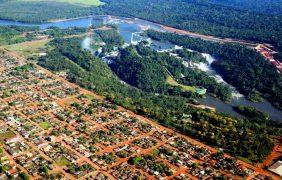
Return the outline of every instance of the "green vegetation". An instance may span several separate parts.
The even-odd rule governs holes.
[[[40,29],[37,27],[29,27],[11,26],[0,26],[0,45],[6,45],[19,43],[32,40],[34,39],[34,35],[31,33],[26,33],[28,32],[38,30]]]
[[[44,35],[48,35],[51,38],[59,38],[67,36],[78,35],[79,35],[83,34],[87,32],[87,28],[83,28],[75,27],[71,28],[63,29],[56,27],[51,27],[49,28],[40,34]]]
[[[100,0],[49,0],[49,2],[61,2],[71,4],[77,5],[88,6],[99,6],[103,4]],[[42,2],[42,0],[21,0],[19,1],[28,2]]]
[[[257,1],[249,0],[223,0],[225,1],[219,0],[207,0],[210,2],[216,4],[233,7],[239,9],[245,10],[258,12],[268,14],[274,14],[281,15],[282,13],[282,5],[280,0],[255,0]]]
[[[254,107],[248,106],[238,106],[234,108],[237,112],[243,115],[248,118],[251,118],[253,121],[258,122],[264,123],[270,120],[269,115],[267,113],[256,110]]]
[[[44,129],[49,129],[51,126],[49,122],[40,122],[39,125],[41,127]]]
[[[176,81],[172,78],[174,77],[168,76],[166,80],[166,83],[172,86],[176,86],[179,87],[184,91],[196,92],[196,87],[192,86],[188,86],[181,84],[180,84]]]
[[[95,14],[108,14],[129,17],[137,17],[170,26],[194,32],[216,36],[261,42],[272,44],[279,53],[275,57],[282,61],[281,55],[282,49],[282,32],[281,34],[282,21],[281,2],[278,0],[258,0],[254,2],[251,0],[238,0],[234,1],[230,0],[193,0],[189,1],[179,0],[161,0],[157,1],[145,0],[104,0],[102,4],[99,0],[53,0],[49,1],[45,0],[0,0],[0,19],[14,20],[28,22],[45,22],[51,20],[73,18]]]
[[[7,49],[11,51],[17,52],[17,53],[25,55],[27,57],[31,55],[37,54],[43,52],[50,40],[46,39],[47,40],[40,40],[28,42],[19,43],[10,45],[3,46]]]
[[[235,87],[243,94],[247,96],[250,100],[257,101],[262,97],[267,98],[276,108],[282,109],[282,77],[271,64],[270,64],[257,52],[244,46],[236,44],[224,44],[213,42],[211,42],[195,38],[169,33],[163,33],[150,30],[147,31],[147,35],[155,40],[166,41],[191,49],[195,50],[199,52],[205,52],[217,57],[220,61],[214,66],[219,69],[219,72],[222,76],[227,82]],[[191,78],[190,80],[187,82],[191,82]]]
[[[267,130],[269,134],[278,136],[281,135],[282,131],[282,123],[278,121],[271,121],[271,120],[268,113],[262,112],[258,110],[253,107],[247,106],[237,106],[233,108],[239,113],[245,117],[244,120],[249,122],[252,123],[251,126],[257,126],[258,124],[262,126],[271,126],[273,127],[269,130]]]
[[[38,23],[50,21],[50,20],[63,19],[75,18],[83,16],[90,16],[93,8],[89,6],[75,4],[73,3],[59,2],[55,0],[53,1],[49,1],[45,0],[41,1],[31,1],[5,0],[1,0],[0,7],[0,19],[12,20],[19,21],[34,23]]]
[[[71,163],[68,159],[63,156],[57,161],[56,160],[56,164],[59,164],[57,165],[64,167],[62,166],[67,166],[71,164]]]
[[[180,57],[184,59],[186,61],[190,61],[198,63],[202,62],[203,63],[207,63],[206,59],[199,53],[197,52],[191,52],[186,49],[176,49],[178,50],[174,50],[174,53],[178,54],[179,56]]]
[[[167,0],[151,0],[103,0],[107,4],[101,7],[103,12],[106,14],[110,14],[129,17],[137,17],[181,29],[188,30],[194,32],[222,37],[226,37],[247,40],[269,43],[273,45],[281,54],[282,50],[282,35],[281,31],[282,25],[281,1],[277,0],[272,0],[268,1],[264,0],[238,0],[234,1],[230,0]]]
[[[19,178],[22,180],[29,180],[30,179],[28,175],[24,172],[23,172],[19,174]]]
[[[103,47],[102,52],[102,54],[112,51],[115,48],[113,47],[118,47],[123,45],[124,44],[124,40],[123,39],[118,32],[116,27],[111,28],[113,29],[105,30],[96,30],[94,36],[97,35],[98,35],[103,42],[107,44],[107,45]]]
[[[152,57],[142,57],[137,51],[134,47],[130,46],[130,47],[121,50],[119,56],[113,60],[113,63],[109,65],[115,73],[123,80],[131,85],[148,92],[156,92],[163,93],[167,87],[165,87],[166,83],[166,78],[167,76],[166,69]]]
[[[187,105],[187,99],[175,96],[157,95],[139,90],[139,89],[122,84],[118,78],[114,75],[109,67],[102,61],[96,57],[92,56],[90,52],[86,51],[81,48],[81,39],[77,38],[72,38],[68,39],[55,39],[50,44],[55,47],[49,52],[47,56],[40,58],[38,64],[52,71],[68,71],[67,76],[68,80],[94,92],[104,96],[115,104],[121,105],[126,108],[132,110],[137,113],[153,119],[163,125],[174,129],[184,134],[195,138],[215,147],[223,148],[226,152],[236,156],[241,156],[255,162],[261,162],[270,152],[274,144],[269,134],[270,130],[275,132],[276,128],[274,124],[264,124],[258,123],[254,124],[253,122],[237,119],[221,114],[207,110],[197,109],[191,107]],[[192,117],[187,119],[187,114]]]
[[[124,49],[121,49],[118,57],[112,59],[113,63],[110,64],[111,69],[124,81],[135,87],[147,92],[159,93],[177,96],[189,97],[197,97],[206,94],[195,88],[197,87],[202,87],[207,89],[207,92],[219,98],[224,101],[230,100],[231,96],[231,91],[227,86],[220,84],[203,72],[195,69],[185,67],[182,63],[183,60],[171,56],[167,53],[158,53],[153,51],[148,47],[141,43],[140,45],[134,46],[130,46]],[[195,53],[195,57],[198,58],[199,54]],[[194,59],[194,54],[189,58]]]

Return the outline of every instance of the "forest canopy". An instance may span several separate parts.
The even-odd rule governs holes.
[[[251,100],[255,101],[259,101],[261,97],[267,98],[270,102],[278,108],[282,109],[282,84],[281,86],[282,79],[281,75],[277,72],[275,68],[270,64],[257,52],[244,46],[236,44],[224,44],[213,42],[211,42],[199,39],[181,35],[169,33],[165,33],[149,30],[146,34],[153,39],[162,41],[166,41],[191,49],[201,52],[208,53],[218,58],[220,63],[214,64],[215,68],[219,68],[219,72],[226,81],[238,89],[241,93],[245,95]]]

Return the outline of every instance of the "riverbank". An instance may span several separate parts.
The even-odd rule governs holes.
[[[64,22],[73,20],[77,20],[81,19],[90,18],[93,16],[91,15],[87,16],[84,16],[73,18],[57,19],[53,19],[45,22],[48,23],[53,23]]]

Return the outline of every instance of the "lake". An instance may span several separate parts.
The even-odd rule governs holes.
[[[118,17],[104,16],[97,16],[93,19],[88,17],[63,21],[46,23],[37,24],[33,24],[11,21],[4,20],[0,20],[0,25],[7,25],[30,26],[39,26],[41,30],[43,30],[53,26],[61,28],[78,27],[87,27],[92,24],[98,24],[105,23],[116,24],[118,27],[118,29],[127,44],[137,43],[145,39],[141,35],[140,37],[140,32],[149,28],[162,31],[165,31],[161,25],[157,24],[147,21],[135,18],[136,19],[131,19]],[[282,122],[282,112],[273,107],[269,102],[265,100],[259,103],[249,102],[245,97],[239,96],[234,96],[232,102],[227,104],[223,102],[216,98],[207,95],[206,98],[200,99],[199,98],[199,102],[208,106],[215,107],[217,111],[229,114],[237,117],[241,117],[238,113],[234,111],[232,107],[240,105],[248,106],[252,106],[256,108],[261,111],[267,112],[273,120],[280,121]],[[174,45],[167,43],[154,41],[152,48],[156,50],[171,49]],[[208,65],[201,67],[211,76],[221,81],[223,79]],[[235,92],[232,94],[238,94],[235,88],[231,86]],[[205,57],[210,58],[210,56]],[[206,60],[211,61],[211,59]]]

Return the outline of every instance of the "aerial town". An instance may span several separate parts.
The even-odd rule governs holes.
[[[34,64],[28,63],[11,56],[5,52],[1,52],[0,57],[0,141],[0,162],[1,166],[0,179],[6,179],[10,177],[17,179],[26,175],[31,179],[40,179],[44,177],[48,179],[95,179],[99,180],[108,179],[210,179],[216,178],[237,179],[270,179],[276,176],[260,168],[235,159],[215,149],[205,145],[195,140],[179,134],[171,130],[113,104],[90,92],[68,82],[64,79]]]
[[[0,180],[282,180],[282,0],[0,0]]]

